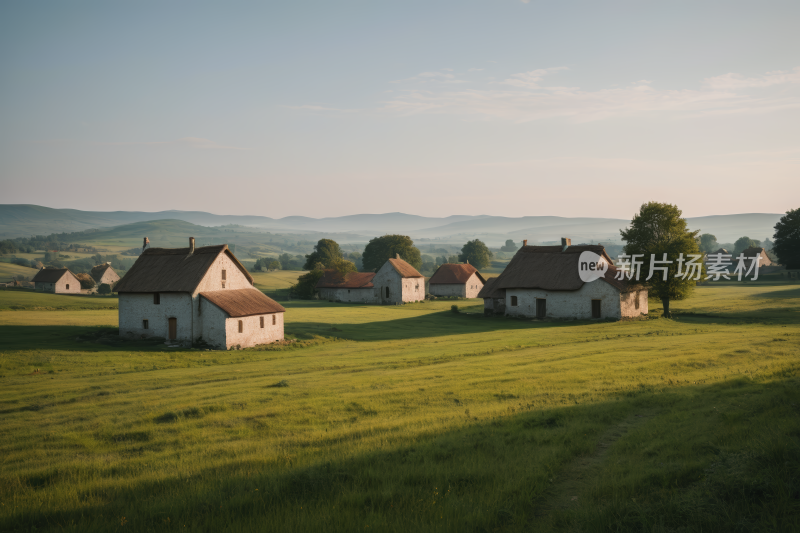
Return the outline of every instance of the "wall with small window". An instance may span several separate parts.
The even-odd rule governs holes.
[[[284,313],[270,313],[268,314],[244,317],[235,317],[227,318],[225,322],[225,335],[224,348],[229,349],[235,347],[245,348],[275,342],[284,338]],[[215,344],[222,347],[224,343],[216,342]]]
[[[542,300],[547,303],[538,304],[540,311],[545,310],[545,318],[577,319],[608,318],[616,319],[627,317],[638,316],[644,308],[646,314],[646,291],[642,291],[645,296],[640,295],[640,310],[634,310],[635,300],[630,293],[621,293],[611,285],[601,280],[583,284],[578,291],[548,291],[537,289],[506,289],[506,314],[512,316],[537,317],[537,300]]]
[[[190,299],[189,293],[159,293],[157,297],[152,293],[121,293],[119,297],[119,325],[120,335],[137,338],[158,337],[168,338],[169,334],[168,319],[176,318],[176,340],[186,341],[191,339],[192,331],[192,319]]]

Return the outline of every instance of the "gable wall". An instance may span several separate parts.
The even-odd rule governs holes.
[[[192,321],[190,298],[189,293],[160,293],[160,305],[153,304],[153,293],[121,293],[119,297],[119,330],[121,336],[132,336],[137,338],[148,337],[168,337],[168,318],[173,317],[177,318],[177,340],[189,340],[192,336],[192,329],[198,329],[198,320]],[[146,318],[149,322],[149,329],[144,330],[142,322]],[[199,337],[195,331],[195,338]]]
[[[393,304],[403,302],[412,302],[424,300],[425,294],[425,278],[402,278],[398,272],[387,261],[376,274],[375,278],[373,278],[373,285],[379,289],[378,303]],[[389,298],[386,298],[386,287],[389,287],[390,293]]]

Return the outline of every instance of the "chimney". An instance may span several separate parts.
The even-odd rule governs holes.
[[[467,258],[466,263],[467,264],[469,264],[469,260]]]
[[[571,246],[571,239],[569,238],[561,238],[562,250],[562,252],[567,250],[566,249],[570,246]]]
[[[527,246],[527,241],[528,243],[527,239],[525,240],[523,240],[523,242],[522,246]]]
[[[400,254],[398,253],[396,253],[396,259],[401,259]]]
[[[111,262],[110,261],[105,263],[108,265],[111,265]]]
[[[190,237],[189,240],[189,252],[190,254],[194,253],[195,247],[195,239],[194,237]]]

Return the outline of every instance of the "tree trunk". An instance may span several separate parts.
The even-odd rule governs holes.
[[[669,298],[662,298],[663,307],[664,311],[663,316],[666,318],[671,318],[672,316],[670,310],[670,303]]]

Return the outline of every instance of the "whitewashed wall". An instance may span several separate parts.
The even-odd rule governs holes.
[[[403,302],[412,302],[424,300],[425,294],[425,278],[402,278],[398,272],[387,261],[376,274],[373,280],[373,285],[379,289],[379,302],[387,304],[393,304]],[[390,291],[389,298],[386,297],[386,286]]]
[[[552,318],[592,319],[592,300],[597,299],[601,300],[601,318],[622,318],[621,293],[609,284],[601,280],[585,283],[578,291],[546,291],[538,289],[506,289],[506,314],[512,316],[536,317],[536,298],[543,298],[547,299],[546,308],[546,316]],[[518,306],[511,306],[512,296],[517,296]]]
[[[160,304],[153,304],[153,293],[134,294],[122,293],[119,297],[119,325],[120,335],[137,338],[156,337],[168,338],[168,319],[172,317],[177,318],[177,340],[192,340],[192,332],[195,328],[194,339],[198,338],[197,329],[201,329],[199,320],[192,321],[192,317],[189,293],[160,293]],[[145,330],[142,323],[146,319],[149,323],[149,328]]]
[[[478,294],[482,288],[484,284],[477,275],[477,273],[473,273],[466,283],[462,284],[441,284],[431,283],[429,288],[430,294],[437,296],[450,297],[477,298]]]
[[[239,346],[243,348],[270,343],[284,338],[284,313],[264,314],[264,328],[260,328],[260,319],[261,315],[237,318],[228,318],[225,323],[226,331],[226,348],[230,348],[234,346]],[[243,332],[239,333],[238,328],[239,320],[243,325]],[[272,326],[272,318],[274,315],[276,319],[276,324]]]

